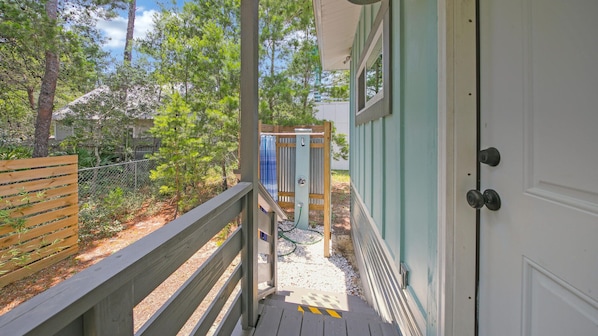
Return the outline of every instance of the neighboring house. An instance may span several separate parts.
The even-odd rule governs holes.
[[[84,118],[89,121],[98,120],[103,117],[110,118],[109,114],[94,111],[97,105],[101,107],[97,109],[103,109],[110,113],[113,107],[108,104],[117,105],[117,94],[112,92],[108,86],[101,86],[76,99],[62,108],[53,113],[55,140],[60,141],[74,134],[73,127],[66,120],[70,117]],[[128,90],[126,99],[127,107],[126,113],[131,119],[130,124],[126,125],[128,132],[126,134],[124,128],[120,131],[132,138],[139,138],[152,137],[148,134],[148,130],[153,126],[153,119],[159,105],[162,93],[159,87],[135,87]]]
[[[350,145],[349,136],[349,101],[337,102],[315,103],[315,117],[320,120],[327,120],[332,121],[337,133],[346,135],[348,144]],[[330,167],[334,170],[349,170],[349,161],[341,158],[338,160],[333,160]],[[336,144],[335,149],[336,151]]]
[[[598,335],[598,149],[598,112],[598,41],[596,37],[598,1],[467,0],[463,1],[431,0],[406,1],[384,0],[367,6],[349,3],[372,3],[376,0],[314,0],[319,48],[324,70],[351,69],[350,139],[351,143],[352,232],[366,297],[383,317],[398,324],[404,335]],[[498,165],[493,150],[479,152],[493,146],[501,154]]]

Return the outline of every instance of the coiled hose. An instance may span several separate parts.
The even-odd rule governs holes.
[[[319,242],[323,239],[323,233],[316,230],[311,229],[307,229],[307,231],[315,232],[321,236],[320,238],[314,241],[304,242],[300,242],[292,239],[284,234],[294,231],[297,227],[297,223],[298,224],[301,217],[303,207],[300,207],[298,217],[294,224],[292,228],[287,230],[283,229],[279,224],[278,229],[278,237],[286,240],[291,243],[293,247],[291,251],[283,254],[278,254],[278,257],[282,257],[287,256],[295,252],[297,248],[297,245],[311,245],[315,244]]]

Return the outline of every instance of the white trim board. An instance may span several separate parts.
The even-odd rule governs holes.
[[[438,290],[438,335],[447,335],[463,336],[475,334],[476,314],[476,211],[468,206],[465,196],[467,190],[476,188],[477,161],[477,83],[476,0],[438,0],[438,177]]]

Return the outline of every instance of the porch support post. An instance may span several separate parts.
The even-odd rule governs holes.
[[[256,326],[258,315],[257,243],[258,175],[259,144],[258,139],[258,14],[258,6],[259,0],[241,0],[241,80],[240,97],[241,119],[240,154],[240,165],[241,181],[253,183],[253,187],[246,199],[242,225],[243,235],[242,266],[243,271],[242,290],[242,323],[243,329],[249,329]]]

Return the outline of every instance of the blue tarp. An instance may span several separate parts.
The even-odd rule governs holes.
[[[276,202],[278,200],[277,172],[276,159],[276,137],[271,135],[261,135],[260,156],[260,181]]]

